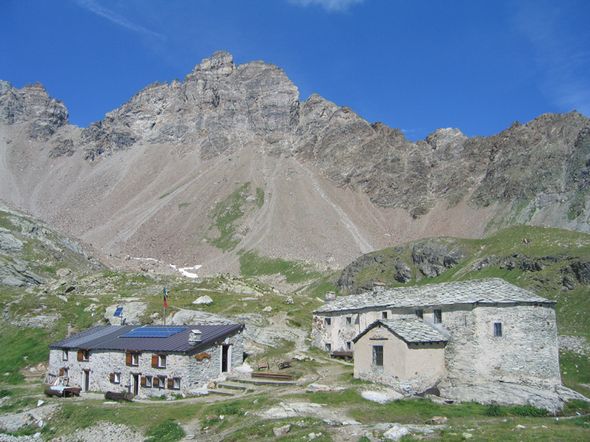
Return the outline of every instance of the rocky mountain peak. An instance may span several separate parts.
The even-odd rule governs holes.
[[[8,81],[0,81],[0,121],[10,125],[20,123],[27,123],[29,126],[29,134],[34,139],[45,140],[55,133],[59,128],[67,123],[68,119],[68,113],[66,108],[62,102],[50,97],[44,87],[39,83],[28,85],[20,89],[16,89]]]
[[[435,131],[426,137],[425,141],[435,150],[441,149],[446,147],[450,145],[454,145],[462,143],[467,140],[467,136],[462,133],[459,129],[455,128],[440,128]]]
[[[202,60],[187,77],[187,80],[198,76],[198,74],[206,74],[208,73],[216,75],[229,75],[234,71],[235,67],[232,54],[225,51],[217,51],[210,57]]]

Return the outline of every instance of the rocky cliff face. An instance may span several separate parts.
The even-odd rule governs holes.
[[[83,145],[89,159],[95,159],[99,156],[140,143],[158,144],[162,143],[185,144],[199,143],[204,159],[259,139],[270,144],[283,144],[285,148],[290,139],[289,135],[297,124],[299,106],[297,89],[279,68],[258,61],[236,67],[230,54],[220,51],[196,66],[183,82],[174,81],[170,84],[154,84],[146,88],[121,107],[107,114],[104,120],[93,124],[82,132]]]
[[[59,128],[67,123],[68,117],[68,113],[66,107],[59,101],[49,97],[42,85],[38,84],[27,86],[21,89],[15,89],[8,82],[0,80],[0,123],[11,125],[18,123],[30,123],[29,134],[32,139],[45,140],[55,133]]]
[[[415,144],[406,139],[402,132],[380,123],[370,124],[351,110],[314,95],[301,102],[297,88],[278,67],[258,61],[236,66],[230,54],[221,51],[197,65],[183,80],[150,85],[85,130],[67,124],[67,109],[37,85],[18,89],[0,81],[0,135],[5,134],[2,148],[7,192],[0,192],[1,197],[72,232],[107,245],[126,242],[143,228],[142,245],[149,230],[158,230],[164,219],[176,229],[197,231],[201,241],[208,241],[213,207],[245,182],[253,182],[267,198],[263,209],[234,222],[241,246],[260,247],[273,224],[280,222],[299,231],[274,234],[310,241],[296,257],[313,259],[342,246],[342,259],[347,260],[359,252],[426,235],[445,234],[479,236],[485,231],[516,223],[557,226],[590,232],[590,120],[579,113],[547,114],[525,124],[516,124],[495,136],[469,138],[457,129],[440,129]],[[100,222],[111,223],[113,213],[120,221],[112,226],[124,239],[106,240]],[[267,251],[275,255],[294,248],[276,238]],[[320,246],[328,221],[338,227],[329,245]],[[172,231],[159,235],[151,242],[171,241]],[[171,213],[170,207],[189,207],[189,213]],[[48,175],[54,165],[60,174]],[[346,236],[343,247],[337,238]],[[135,251],[145,253],[145,244]],[[199,201],[189,202],[198,193]]]

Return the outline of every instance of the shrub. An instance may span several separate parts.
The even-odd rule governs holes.
[[[531,417],[540,417],[547,416],[548,413],[547,410],[539,408],[529,405],[523,405],[521,406],[517,406],[511,407],[510,413],[514,415],[520,416]]]
[[[491,404],[486,407],[485,414],[488,416],[501,416],[505,414],[504,412],[500,406],[496,404]]]

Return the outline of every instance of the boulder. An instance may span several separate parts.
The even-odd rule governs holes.
[[[192,304],[197,305],[209,305],[213,303],[213,299],[210,297],[206,295],[202,296],[193,301]]]
[[[395,264],[395,270],[394,279],[399,282],[404,283],[409,282],[412,278],[412,272],[410,268],[407,264],[402,261],[397,261]]]
[[[273,433],[275,437],[279,438],[287,435],[292,427],[290,426],[292,425],[288,424],[283,426],[273,428]]]
[[[385,433],[384,431],[383,437],[388,440],[392,440],[396,441],[409,434],[411,434],[410,433],[409,429],[399,424],[394,424],[393,426],[389,428]]]

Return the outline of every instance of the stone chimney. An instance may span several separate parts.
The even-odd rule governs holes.
[[[194,344],[195,344],[201,341],[202,332],[201,331],[197,329],[192,329],[189,335],[189,343]]]

